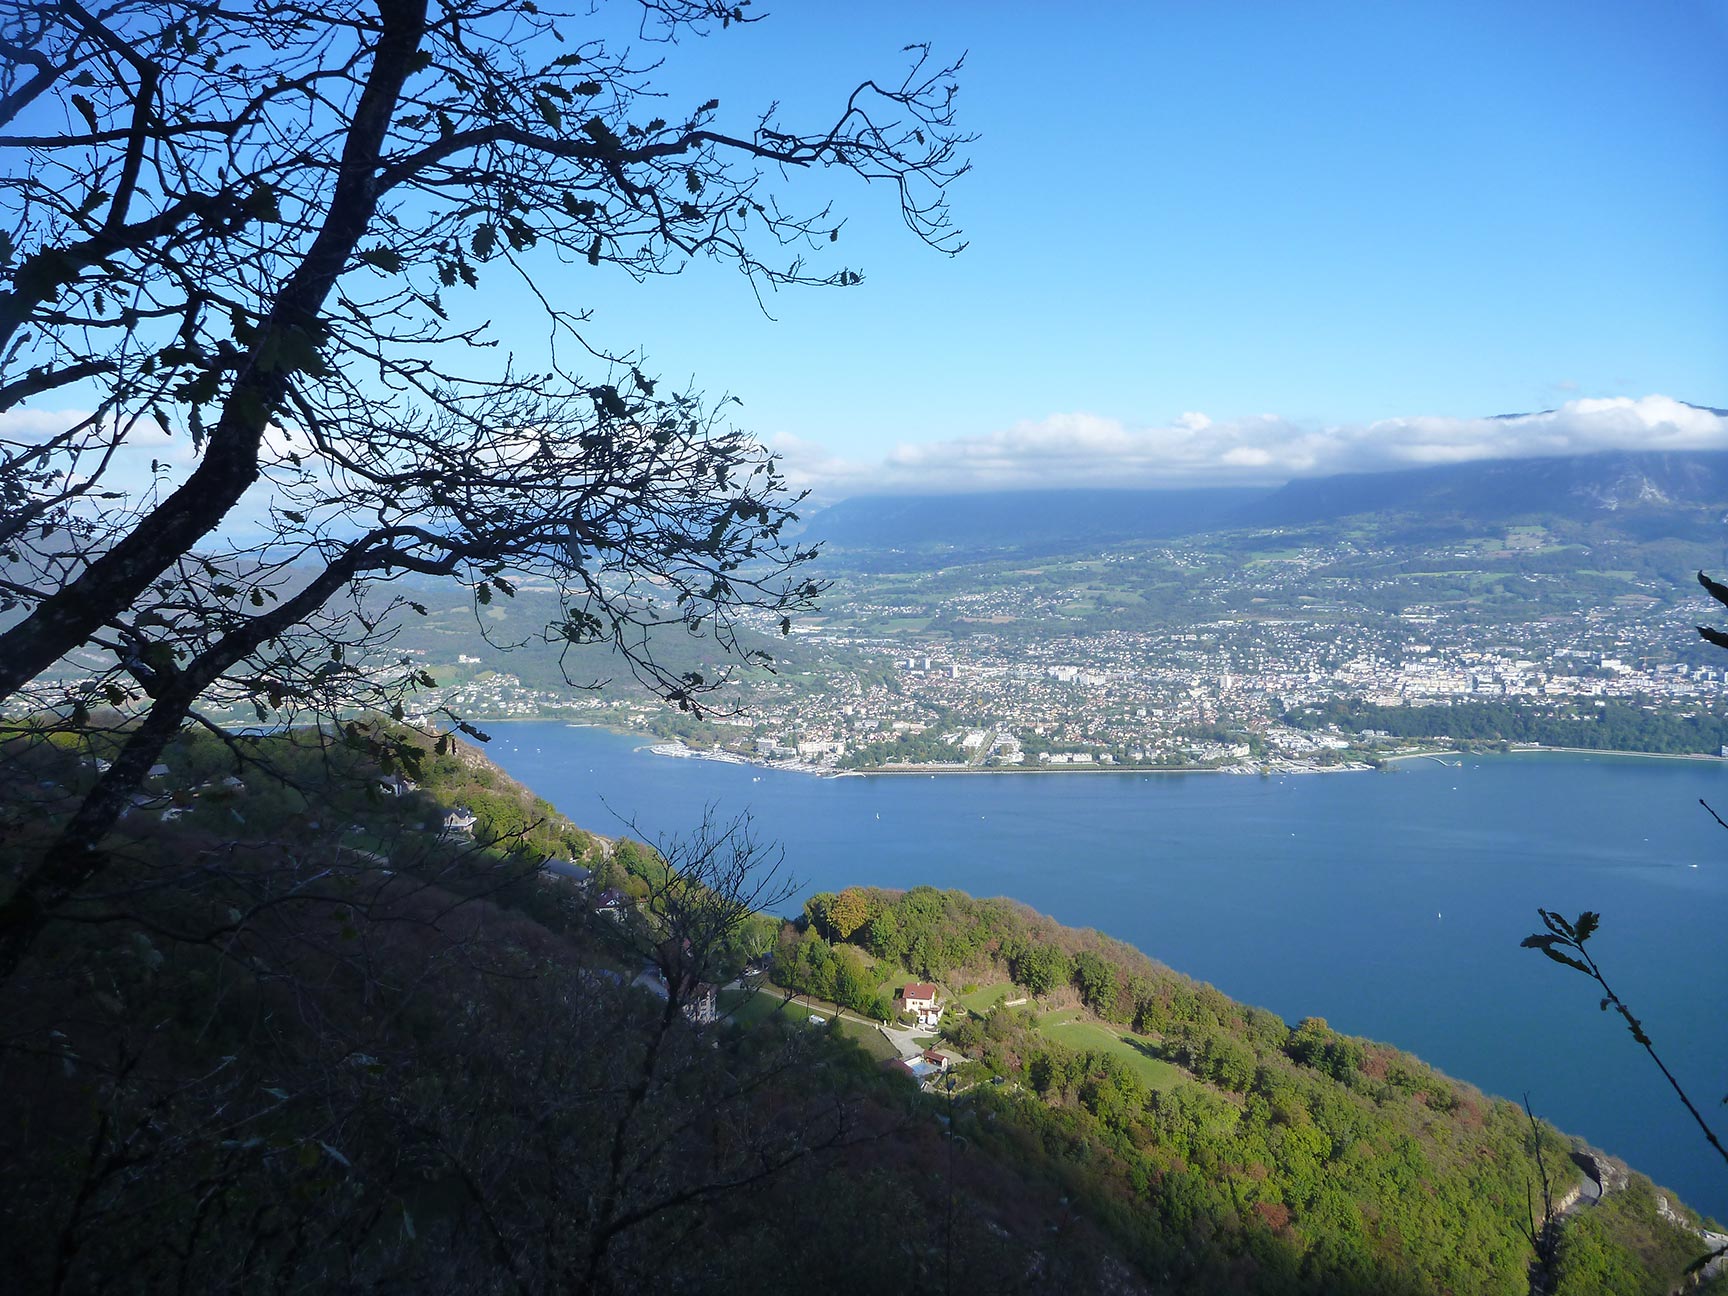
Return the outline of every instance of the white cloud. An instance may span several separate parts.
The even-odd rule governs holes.
[[[1363,424],[1310,424],[1268,414],[1218,420],[1190,410],[1163,425],[1137,425],[1083,412],[1057,414],[981,436],[899,444],[876,462],[842,458],[811,439],[786,436],[772,442],[790,482],[828,499],[869,492],[929,492],[1079,486],[1106,487],[1276,484],[1295,477],[1459,463],[1477,459],[1549,456],[1611,450],[1728,450],[1728,419],[1659,394],[1640,398],[1575,398],[1550,411],[1511,418],[1402,417]],[[104,481],[136,498],[180,484],[197,458],[186,436],[169,437],[153,425],[134,430]],[[87,417],[81,411],[13,411],[0,414],[0,446],[40,441]],[[275,487],[264,481],[228,519],[227,530],[237,533],[260,525]],[[266,452],[277,455],[288,447],[274,428]]]
[[[877,463],[842,460],[808,439],[786,438],[775,441],[791,479],[829,498],[865,492],[926,492],[1071,486],[1271,485],[1296,477],[1459,463],[1479,459],[1553,456],[1611,450],[1728,450],[1728,419],[1663,395],[1638,398],[1576,399],[1549,411],[1510,418],[1401,417],[1362,424],[1305,424],[1268,414],[1220,421],[1189,411],[1167,424],[1140,426],[1085,413],[1057,414],[987,435],[898,445]]]
[[[67,437],[46,466],[69,473],[72,480],[85,483],[92,492],[83,505],[94,516],[119,514],[127,502],[149,497],[151,491],[182,480],[195,458],[187,438],[171,438],[153,419],[141,418],[122,431],[110,418],[82,409],[34,409],[26,407],[0,412],[0,455],[19,455],[56,438]]]
[[[1250,446],[1236,446],[1225,452],[1220,459],[1221,464],[1228,467],[1257,468],[1268,468],[1274,462],[1272,453],[1266,449]]]

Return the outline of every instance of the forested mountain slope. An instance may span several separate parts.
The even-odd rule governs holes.
[[[359,726],[335,743],[307,733],[269,740],[182,740],[110,844],[119,862],[0,990],[0,1081],[9,1097],[0,1143],[9,1171],[0,1261],[25,1291],[548,1291],[876,1290],[962,1281],[976,1291],[1265,1292],[1521,1292],[1527,1290],[1535,1165],[1531,1127],[1518,1109],[1445,1078],[1397,1049],[1242,1006],[1096,933],[1070,931],[1013,903],[921,889],[817,896],[796,923],[759,911],[783,902],[764,851],[735,823],[657,851],[584,833],[464,744],[379,745],[387,726]],[[1635,1180],[1562,1257],[1562,1291],[1662,1291],[1689,1238],[1655,1214],[1653,1190]],[[784,1002],[792,989],[882,1010],[882,992],[909,975],[942,983],[948,1049],[967,1058],[934,1095],[877,1066],[884,1040],[872,1027]],[[102,743],[57,745],[18,727],[5,736],[3,862],[9,878],[103,758]],[[1566,1138],[1543,1126],[1543,1159],[1560,1193],[1581,1179]],[[777,991],[745,971],[771,959]]]
[[[812,898],[795,941],[788,932],[776,978],[791,986],[869,1007],[867,995],[883,976],[931,978],[954,991],[945,1034],[986,1072],[1012,1081],[979,1089],[986,1138],[1044,1151],[1138,1257],[1161,1272],[1250,1272],[1249,1290],[1523,1291],[1533,1253],[1526,1231],[1543,1210],[1538,1189],[1545,1167],[1559,1201],[1590,1195],[1587,1175],[1628,1185],[1577,1239],[1563,1232],[1553,1289],[1564,1293],[1666,1291],[1705,1246],[1659,1217],[1658,1191],[1638,1175],[1624,1181],[1609,1158],[1542,1125],[1540,1166],[1531,1121],[1515,1104],[1452,1080],[1391,1045],[1339,1034],[1317,1017],[1289,1026],[1270,1012],[1242,1005],[1096,932],[1068,929],[1011,901],[925,888],[900,893],[866,888]]]

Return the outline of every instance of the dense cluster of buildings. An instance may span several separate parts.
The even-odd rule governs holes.
[[[934,573],[841,589],[819,618],[793,628],[799,670],[746,674],[702,721],[636,692],[615,688],[598,694],[524,685],[507,653],[463,654],[451,665],[408,650],[447,684],[412,695],[410,713],[492,719],[563,716],[645,732],[739,759],[828,770],[882,768],[1090,768],[1126,765],[1255,769],[1318,768],[1358,759],[1361,734],[1285,723],[1292,713],[1341,700],[1390,707],[1424,707],[1474,701],[1583,707],[1620,701],[1667,711],[1719,707],[1728,655],[1700,643],[1693,627],[1717,609],[1700,595],[1689,600],[1635,591],[1599,602],[1551,597],[1544,590],[1570,591],[1559,577],[1520,574],[1492,600],[1411,600],[1411,575],[1377,577],[1357,550],[1348,579],[1329,549],[1296,550],[1248,571],[1218,555],[1172,547],[1127,560],[1108,555],[1060,570],[998,573],[993,582]],[[1175,592],[1156,615],[1125,615],[1154,586]]]
[[[602,720],[722,748],[748,759],[828,768],[945,767],[1203,766],[1247,769],[1319,767],[1339,763],[1357,736],[1293,727],[1281,719],[1295,710],[1344,698],[1382,706],[1431,706],[1470,701],[1589,705],[1617,700],[1655,708],[1714,706],[1723,697],[1725,661],[1675,659],[1692,642],[1699,609],[1609,609],[1518,624],[1453,624],[1432,609],[1415,608],[1393,615],[1332,619],[1242,615],[1164,629],[1033,635],[985,630],[908,650],[903,639],[849,630],[811,629],[806,646],[826,650],[819,682],[773,679],[746,687],[741,715],[712,718],[701,730],[643,702],[580,702]]]
[[[1071,570],[1056,582],[1032,573],[985,588],[906,590],[891,598],[856,598],[804,638],[829,659],[820,688],[757,687],[748,692],[749,743],[720,739],[733,749],[833,766],[1179,766],[1303,768],[1337,764],[1361,735],[1292,727],[1283,716],[1343,699],[1386,707],[1427,707],[1471,701],[1582,708],[1619,702],[1682,714],[1721,704],[1728,657],[1699,641],[1694,627],[1718,608],[1702,597],[1660,597],[1629,581],[1620,596],[1592,602],[1561,576],[1538,572],[1498,578],[1497,599],[1412,601],[1409,568],[1379,579],[1358,563],[1342,578],[1337,553],[1297,550],[1250,578],[1217,556],[1174,548],[1141,557],[1176,583],[1179,601],[1158,624],[1113,626],[1111,598],[1134,587],[1109,573],[1112,557],[1100,557],[1092,594]],[[1425,555],[1442,563],[1471,556],[1462,552]],[[911,633],[882,633],[891,623],[920,627]]]

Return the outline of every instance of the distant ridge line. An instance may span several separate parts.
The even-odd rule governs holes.
[[[1279,487],[1051,488],[920,495],[887,493],[849,497],[811,516],[803,534],[839,550],[942,549],[956,559],[1013,553],[1031,554],[1120,541],[1172,539],[1218,531],[1308,525],[1369,513],[1399,512],[1419,517],[1501,521],[1553,516],[1582,522],[1637,516],[1653,523],[1668,515],[1694,528],[1708,510],[1728,510],[1728,451],[1644,451],[1610,450],[1585,454],[1499,459],[1294,479]]]

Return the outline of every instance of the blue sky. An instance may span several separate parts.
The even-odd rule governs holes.
[[[714,264],[639,285],[612,267],[540,265],[535,284],[566,307],[591,311],[593,341],[610,351],[638,350],[663,378],[742,401],[739,421],[784,455],[791,477],[829,499],[861,491],[1278,481],[1297,475],[1620,447],[1728,449],[1728,421],[1677,403],[1728,404],[1728,0],[1412,0],[1406,3],[913,3],[786,0],[763,21],[652,50],[670,118],[718,96],[721,128],[745,134],[772,100],[788,128],[825,125],[862,78],[898,78],[913,40],[965,59],[958,108],[974,167],[950,195],[970,247],[953,259],[925,248],[902,227],[892,194],[831,174],[806,191],[833,198],[849,223],[823,268],[862,268],[860,287],[779,291],[762,310],[742,277]],[[547,326],[525,292],[497,273],[459,311],[479,310],[523,364],[536,368]],[[619,3],[570,33],[587,38],[639,10]],[[10,412],[9,425],[65,426],[64,409]],[[186,468],[189,444],[137,446]],[[1557,413],[1507,424],[1487,416],[1553,408]]]
[[[942,453],[952,443],[1013,453],[1014,436],[1070,426],[1168,430],[1190,411],[1246,436],[1270,414],[1286,436],[1349,428],[1354,445],[1373,445],[1372,428],[1540,409],[1584,398],[1653,396],[1728,406],[1728,2],[1573,3],[780,5],[765,22],[672,49],[664,85],[721,97],[727,115],[781,99],[787,122],[817,121],[858,76],[891,74],[910,39],[968,56],[961,80],[961,123],[981,135],[952,204],[971,246],[954,260],[927,251],[899,227],[889,194],[839,189],[852,221],[835,254],[868,275],[855,290],[780,292],[766,319],[736,276],[704,271],[645,287],[573,275],[605,341],[644,347],[658,370],[743,399],[745,422],[821,480],[915,484],[913,473],[872,470],[914,461],[935,485],[990,484]],[[1372,458],[1322,457],[1300,472],[1374,464]],[[1635,445],[1644,423],[1619,421]]]

